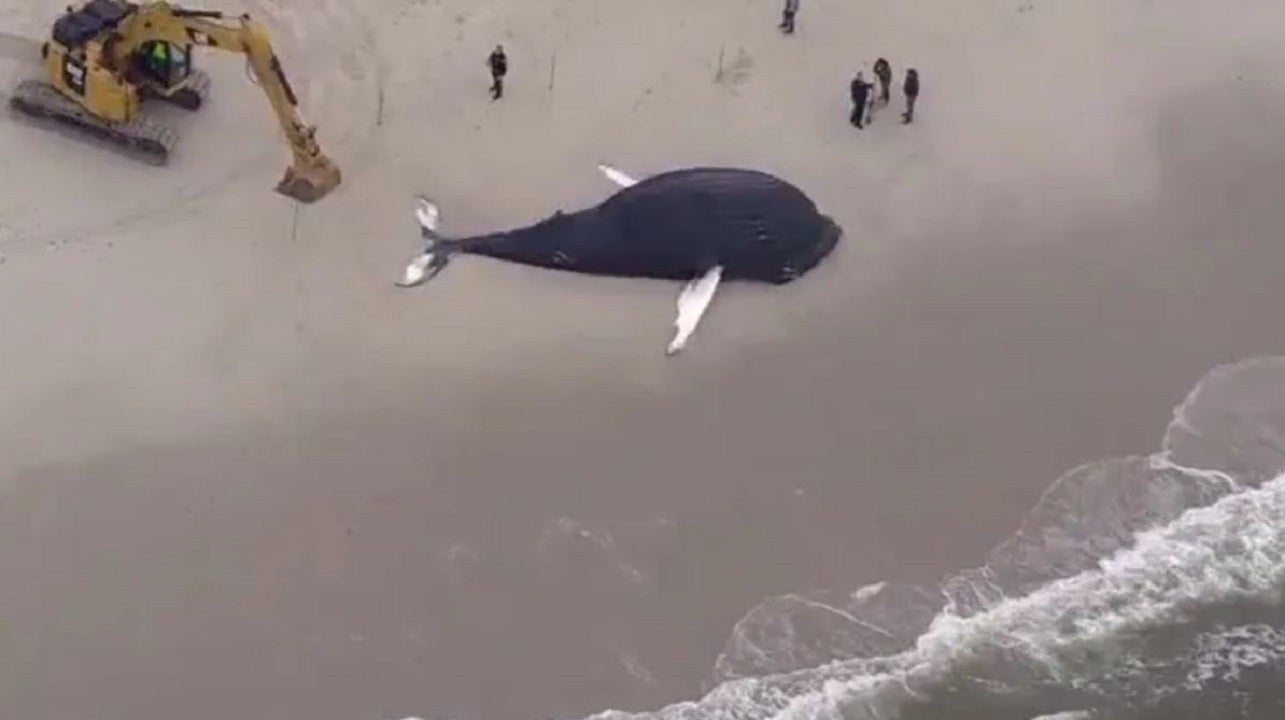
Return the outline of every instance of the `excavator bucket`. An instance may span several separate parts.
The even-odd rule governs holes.
[[[284,176],[275,188],[276,192],[304,203],[312,203],[326,196],[341,183],[341,171],[329,158],[323,155],[308,164],[296,163],[288,168]]]

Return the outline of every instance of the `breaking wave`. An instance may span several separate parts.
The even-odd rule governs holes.
[[[648,714],[604,711],[590,720],[914,720],[934,718],[1003,720],[1285,717],[1285,485],[1285,358],[1262,358],[1213,369],[1177,408],[1158,453],[1106,460],[1075,468],[1054,483],[1012,536],[992,549],[981,566],[956,573],[933,590],[883,582],[860,589],[840,603],[799,593],[769,599],[739,621],[714,669],[719,685],[698,701],[679,703]]]

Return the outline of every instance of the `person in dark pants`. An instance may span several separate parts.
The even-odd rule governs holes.
[[[850,85],[850,93],[853,106],[850,121],[853,125],[860,129],[864,127],[863,123],[866,105],[868,101],[871,85],[865,81],[862,72],[858,72]]]
[[[795,16],[798,10],[799,0],[785,0],[781,22],[779,28],[786,34],[793,34],[795,27]]]
[[[903,120],[905,124],[910,124],[913,120],[915,105],[920,90],[918,73],[916,69],[911,68],[907,70],[903,88],[906,100],[906,109],[903,115]]]
[[[488,62],[493,82],[491,87],[492,99],[499,99],[503,93],[503,80],[507,72],[507,58],[501,45],[497,45],[488,58]]]
[[[879,100],[883,105],[887,105],[890,101],[890,87],[892,80],[892,71],[889,63],[886,59],[881,57],[874,62],[873,71],[879,82],[880,88]]]

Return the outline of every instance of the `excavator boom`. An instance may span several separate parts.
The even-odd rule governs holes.
[[[312,202],[325,196],[341,182],[341,174],[337,166],[322,151],[316,139],[316,129],[305,121],[298,107],[298,99],[273,48],[266,28],[244,13],[232,24],[226,23],[224,14],[218,11],[194,10],[173,6],[166,2],[154,2],[142,7],[123,21],[120,28],[121,38],[110,49],[117,62],[124,64],[147,42],[164,41],[179,45],[203,46],[245,55],[256,82],[266,95],[291,151],[292,162],[276,189],[280,193],[304,202]]]

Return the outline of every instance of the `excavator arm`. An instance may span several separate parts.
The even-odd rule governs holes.
[[[275,52],[266,29],[247,14],[242,14],[234,24],[228,23],[222,12],[184,9],[165,2],[154,2],[141,7],[121,24],[110,52],[116,67],[124,67],[146,42],[164,41],[181,46],[191,45],[209,47],[245,55],[257,83],[266,95],[291,150],[292,162],[276,189],[279,193],[304,202],[312,202],[326,195],[341,182],[341,174],[336,164],[323,153],[315,137],[316,129],[305,121],[298,107],[298,100]]]

